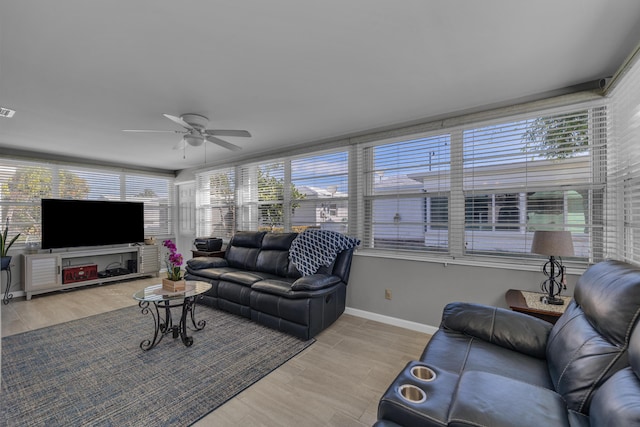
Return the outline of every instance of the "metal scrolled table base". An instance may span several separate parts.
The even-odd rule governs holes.
[[[10,267],[5,268],[7,269],[2,269],[0,273],[6,271],[7,275],[7,282],[3,298],[3,302],[6,306],[14,296],[10,293],[11,281],[12,283],[11,271]],[[0,282],[1,284],[1,280],[0,278]]]
[[[196,298],[201,298],[200,295],[187,297],[180,303],[171,304],[170,301],[153,301],[151,305],[149,301],[140,301],[138,305],[141,309],[142,314],[149,314],[153,317],[155,326],[153,338],[144,340],[140,344],[140,348],[144,351],[148,351],[157,345],[162,339],[164,335],[171,334],[174,339],[180,337],[182,342],[186,347],[190,347],[193,343],[193,338],[187,335],[187,330],[190,329],[197,331],[202,330],[206,325],[206,320],[195,321],[195,314]],[[175,307],[182,307],[179,325],[174,325],[170,309]],[[189,317],[193,327],[187,327]]]

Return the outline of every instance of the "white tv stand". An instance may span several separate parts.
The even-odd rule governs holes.
[[[24,274],[26,299],[30,300],[33,295],[95,284],[154,275],[158,276],[160,268],[159,249],[157,245],[143,245],[141,246],[129,246],[90,248],[83,250],[63,251],[59,252],[24,255]],[[135,266],[135,271],[125,274],[74,281],[68,280],[63,273],[64,269],[88,265],[97,266],[97,272],[103,272],[112,266],[126,269],[130,266]]]

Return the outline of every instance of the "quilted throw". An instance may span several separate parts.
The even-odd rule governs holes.
[[[307,229],[298,235],[292,242],[289,253],[289,257],[299,271],[304,276],[315,274],[320,266],[327,266],[331,265],[339,253],[344,250],[356,247],[361,243],[358,239],[351,238],[335,231],[315,229]]]

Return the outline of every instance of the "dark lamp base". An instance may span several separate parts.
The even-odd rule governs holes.
[[[565,300],[558,298],[546,296],[543,296],[539,298],[544,304],[559,305],[563,305]]]

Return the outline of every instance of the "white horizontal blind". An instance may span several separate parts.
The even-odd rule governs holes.
[[[448,214],[450,198],[450,171],[451,165],[450,150],[451,144],[449,134],[415,138],[390,142],[363,148],[361,152],[359,180],[361,178],[364,196],[361,216],[363,220],[362,234],[363,248],[390,251],[448,252],[448,235],[449,231]]]
[[[174,186],[172,180],[165,177],[158,177],[139,174],[135,175],[131,174],[127,174],[125,178],[125,200],[135,202],[144,202],[144,218],[145,236],[167,236],[172,234],[173,226],[175,223],[170,207],[172,206],[174,198]]]
[[[57,174],[58,177],[57,190],[54,186],[54,192],[56,197],[68,199],[107,200],[113,200],[117,201],[122,200],[123,194],[122,195],[121,174],[118,172],[113,172],[83,168],[60,167]]]
[[[257,230],[284,231],[285,218],[288,214],[284,208],[285,197],[290,198],[290,188],[285,183],[285,164],[283,160],[276,160],[268,162],[241,165],[238,187],[238,197],[237,204],[238,214],[237,221],[239,230]]]
[[[173,201],[172,192],[174,178],[162,176],[144,176],[118,171],[111,171],[106,169],[73,167],[62,164],[6,159],[0,158],[0,216],[3,222],[10,217],[10,236],[22,233],[18,242],[23,243],[27,240],[41,241],[41,218],[40,199],[45,198],[57,198],[83,200],[130,200],[144,193],[145,189],[156,191],[158,198],[162,198],[162,204],[158,203],[145,204],[145,231],[150,235],[170,235],[172,231],[172,222],[169,214]],[[144,183],[144,189],[138,188],[136,183]],[[131,191],[127,192],[127,181],[131,186]]]
[[[291,160],[291,199],[288,205],[291,213],[291,231],[300,232],[309,227],[327,229],[348,234],[348,162],[348,151],[337,151],[296,158]]]
[[[206,237],[213,236],[229,240],[236,231],[235,204],[235,198],[236,184],[234,168],[223,168],[196,174],[196,235]]]
[[[617,214],[618,221],[612,222],[606,235],[606,256],[630,262],[640,265],[640,61],[636,61],[622,78],[611,95],[612,127],[611,155],[614,160],[610,168],[611,185],[607,205],[613,214]]]
[[[592,251],[593,246],[601,247],[603,228],[603,201],[606,161],[603,148],[606,141],[606,112],[604,107],[586,108],[540,115],[465,130],[463,134],[463,179],[464,205],[453,206],[453,209],[464,209],[464,249],[467,254],[529,254],[534,230],[571,230],[576,258],[599,261],[602,255]]]
[[[41,198],[48,198],[52,197],[53,173],[51,167],[33,162],[19,162],[0,158],[0,229],[4,229],[7,219],[10,221],[8,237],[10,241],[16,234],[21,233],[18,243],[24,243],[27,238],[40,240],[41,230],[41,215],[40,202]]]

